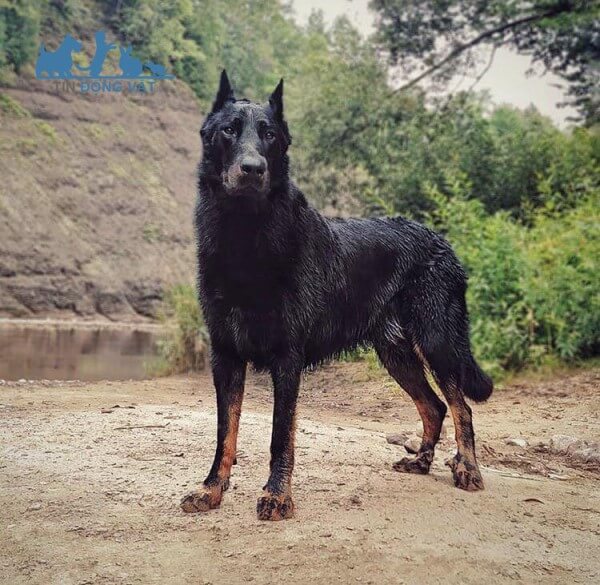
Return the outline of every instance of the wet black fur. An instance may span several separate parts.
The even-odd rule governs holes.
[[[235,99],[225,76],[213,108],[202,127],[203,157],[199,169],[199,194],[196,212],[199,294],[211,341],[217,389],[227,386],[217,378],[221,370],[244,372],[246,363],[271,371],[275,386],[275,416],[287,411],[283,421],[275,421],[273,440],[285,443],[293,417],[300,371],[358,346],[373,346],[392,375],[402,383],[404,366],[429,367],[441,385],[451,385],[474,400],[486,400],[492,392],[492,384],[473,359],[469,344],[465,272],[445,239],[425,226],[401,217],[381,219],[328,219],[315,210],[289,177],[287,150],[291,140],[283,115],[282,83],[265,106]],[[223,187],[223,176],[232,165],[239,164],[247,154],[266,160],[270,184],[264,192],[254,187],[230,193]],[[285,483],[294,461],[283,461],[286,445],[272,446],[272,466],[281,467],[281,474],[273,473],[267,487],[277,490],[278,484]],[[273,130],[275,137],[268,140],[263,136],[265,127]],[[442,418],[446,408],[430,400]],[[223,128],[235,129],[233,142]]]

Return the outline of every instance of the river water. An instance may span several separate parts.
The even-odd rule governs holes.
[[[161,329],[155,326],[117,325],[38,321],[32,322],[12,320],[0,322],[0,379],[11,380],[27,379],[94,380],[145,379],[149,377],[148,367],[156,357],[156,342]]]

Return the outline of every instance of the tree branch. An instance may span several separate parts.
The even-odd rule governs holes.
[[[482,71],[481,71],[467,90],[469,92],[473,90],[474,88],[490,69],[493,63],[497,47],[498,46],[493,46],[488,62]]]
[[[483,32],[469,42],[459,45],[444,58],[410,81],[392,91],[392,95],[406,90],[412,87],[444,66],[467,50],[472,48],[484,41],[507,30],[547,18],[552,17],[565,12],[570,12],[572,8],[559,6],[549,11],[539,14],[534,14],[514,20]]]

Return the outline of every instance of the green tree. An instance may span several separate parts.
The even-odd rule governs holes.
[[[565,80],[571,100],[590,124],[600,120],[600,106],[597,88],[600,81],[600,5],[595,0],[528,0],[524,1],[486,0],[371,0],[371,6],[377,13],[378,41],[387,52],[392,63],[401,65],[405,71],[415,75],[409,86],[426,78],[447,79],[470,68],[479,49],[487,46],[492,58],[494,49],[501,46],[511,47],[522,54],[530,56],[533,62],[542,64]]]
[[[40,5],[38,0],[0,0],[0,66],[9,65],[18,73],[24,64],[32,60],[36,54],[40,24]]]

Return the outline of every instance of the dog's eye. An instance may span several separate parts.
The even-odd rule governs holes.
[[[265,132],[265,135],[264,135],[267,140],[271,140],[275,138],[275,134],[273,131],[269,130]]]
[[[223,128],[223,132],[228,135],[234,135],[235,133],[235,131],[233,127],[229,126]]]

